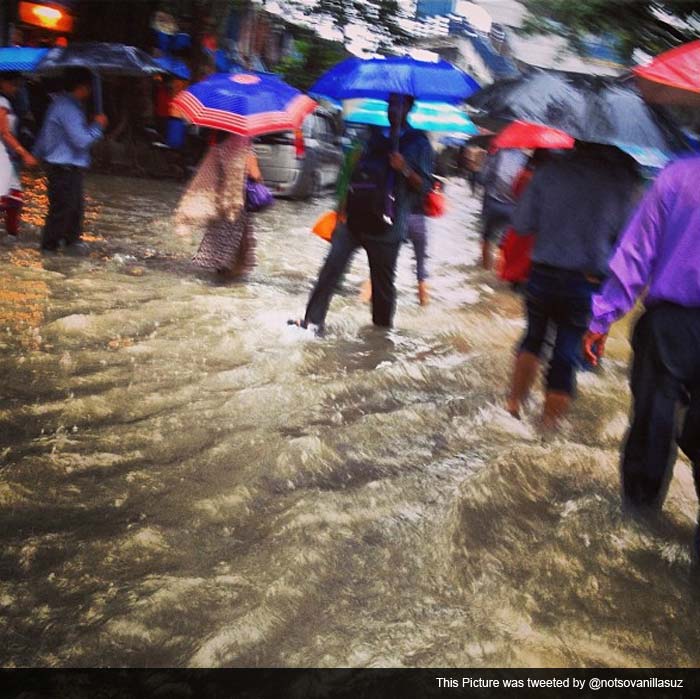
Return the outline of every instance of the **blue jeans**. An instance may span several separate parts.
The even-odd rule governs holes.
[[[580,362],[582,338],[590,321],[592,296],[601,284],[589,280],[583,273],[534,264],[526,290],[527,326],[526,334],[520,345],[520,350],[541,357],[545,345],[553,337],[553,347],[546,378],[547,390],[571,394],[575,392],[575,371]]]

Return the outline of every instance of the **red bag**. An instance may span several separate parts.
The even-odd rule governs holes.
[[[505,235],[501,244],[501,258],[497,276],[506,281],[516,283],[525,282],[529,277],[531,265],[531,256],[535,241],[534,235],[518,235],[513,228],[509,228]]]
[[[440,217],[444,215],[446,207],[445,199],[441,184],[439,182],[435,182],[431,191],[427,193],[423,201],[423,213],[429,217]]]

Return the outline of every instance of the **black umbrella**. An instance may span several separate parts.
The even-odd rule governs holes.
[[[495,130],[514,120],[533,122],[559,129],[579,140],[622,147],[656,149],[668,153],[688,149],[683,134],[662,111],[647,104],[633,87],[612,78],[539,69],[533,69],[518,78],[500,81],[476,93],[466,101],[477,112],[471,116],[475,121]]]
[[[85,42],[87,43],[75,43],[65,47],[52,48],[34,70],[43,75],[58,73],[68,68],[81,67],[91,70],[95,75],[108,76],[126,76],[130,77],[151,76],[167,72],[145,52],[135,47],[116,43]],[[97,80],[95,93],[96,111],[102,112],[100,83]]]
[[[56,72],[73,67],[84,67],[103,75],[132,76],[154,75],[166,72],[145,52],[135,47],[116,43],[85,42],[71,44],[65,47],[58,47],[52,48],[37,66],[36,71],[41,74]]]

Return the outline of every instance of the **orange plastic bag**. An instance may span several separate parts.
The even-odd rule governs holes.
[[[323,213],[318,219],[312,228],[312,232],[321,238],[329,242],[331,241],[333,233],[338,223],[338,215],[336,211],[332,210]]]

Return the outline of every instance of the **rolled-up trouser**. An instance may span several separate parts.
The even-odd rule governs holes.
[[[582,338],[590,321],[592,295],[599,289],[599,283],[589,280],[583,273],[535,264],[532,269],[526,290],[527,326],[526,332],[519,349],[541,357],[544,348],[554,336],[554,343],[546,378],[547,390],[572,394],[575,390],[575,373],[580,361]]]
[[[47,164],[47,170],[49,209],[42,234],[42,249],[56,249],[62,239],[68,244],[78,241],[82,235],[83,217],[83,169],[73,166]]]
[[[306,308],[305,322],[323,327],[331,300],[346,269],[358,247],[364,247],[368,257],[372,287],[372,318],[375,325],[382,327],[391,327],[395,310],[396,294],[394,283],[396,263],[401,242],[381,242],[354,236],[345,225],[339,225],[334,232],[331,242],[331,248],[324,262]]]
[[[636,324],[632,339],[634,357],[631,375],[631,388],[633,396],[633,417],[623,450],[622,467],[623,496],[633,505],[648,507],[660,507],[665,497],[679,446],[692,462],[696,491],[700,494],[700,308],[687,308],[664,302],[648,309]]]

